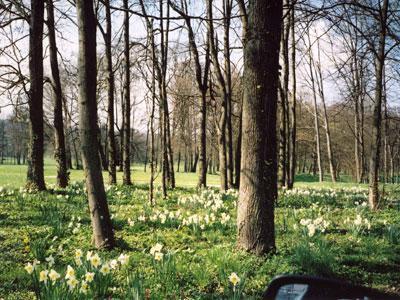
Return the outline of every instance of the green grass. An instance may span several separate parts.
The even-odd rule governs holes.
[[[23,186],[26,180],[27,166],[25,165],[0,165],[0,186],[20,187]],[[197,184],[198,177],[197,173],[190,173],[176,172],[176,185],[182,187],[195,187]],[[134,165],[132,168],[132,179],[135,184],[148,184],[150,177],[149,167],[145,173],[143,165]],[[56,184],[56,166],[54,160],[46,159],[44,168],[45,172],[45,180],[47,184]],[[82,170],[70,170],[70,177],[71,181],[80,181],[84,180],[84,175]],[[209,186],[219,186],[219,176],[215,175],[207,174],[207,181]],[[118,183],[122,183],[122,172],[118,172],[117,177]],[[161,175],[159,172],[156,179],[156,184],[160,184]],[[107,182],[108,174],[107,172],[103,172],[103,177],[106,183]]]
[[[197,182],[197,174],[177,174],[178,189],[169,192],[168,200],[162,199],[159,187],[156,193],[156,207],[151,207],[147,202],[147,184],[148,176],[139,165],[134,167],[133,178],[135,185],[131,187],[116,186],[108,189],[107,194],[117,240],[117,247],[110,252],[102,251],[98,252],[103,262],[118,257],[122,252],[130,256],[129,263],[108,275],[102,275],[84,262],[82,267],[75,266],[74,255],[75,249],[82,249],[85,257],[88,250],[93,250],[91,243],[91,229],[86,197],[81,183],[75,183],[65,190],[51,190],[43,193],[31,194],[18,190],[25,182],[26,166],[0,166],[0,186],[10,185],[0,192],[0,299],[32,299],[39,291],[44,299],[82,299],[104,298],[133,299],[135,294],[142,300],[147,294],[152,299],[240,299],[258,299],[274,276],[285,273],[308,274],[336,278],[400,294],[400,209],[394,202],[400,197],[397,189],[389,188],[385,198],[385,206],[377,212],[371,212],[362,204],[366,202],[366,186],[355,187],[350,183],[331,183],[299,182],[295,185],[299,190],[288,192],[281,191],[276,209],[276,253],[265,257],[257,257],[236,249],[236,192],[221,195],[215,190],[199,191],[194,188]],[[38,283],[24,270],[24,266],[35,259],[41,260],[38,270],[49,268],[44,259],[50,255],[55,258],[54,269],[64,277],[67,265],[73,266],[79,277],[87,267],[96,272],[96,280],[92,284],[88,295],[80,294],[78,290],[69,291],[64,280],[45,289],[44,283]],[[149,252],[157,242],[163,245],[163,262],[157,262]],[[55,168],[51,161],[46,161],[46,179],[48,184],[54,183]],[[183,218],[188,219],[201,215],[203,228],[196,224],[184,225]],[[228,277],[233,271],[242,279],[234,291]],[[81,181],[83,177],[82,171],[73,171],[71,181]],[[216,219],[206,224],[204,217],[215,213]],[[208,177],[211,184],[218,185],[218,177],[214,175]],[[308,224],[315,224],[315,233],[311,234]],[[178,209],[183,217],[170,217],[172,211],[176,216]],[[220,205],[214,210],[206,202]],[[362,219],[361,225],[355,222],[358,216]],[[147,218],[144,222],[139,217],[143,215]]]

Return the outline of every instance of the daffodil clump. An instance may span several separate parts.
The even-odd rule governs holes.
[[[313,237],[316,233],[321,232],[319,233],[324,233],[330,224],[330,222],[326,220],[321,216],[319,216],[319,217],[313,220],[314,219],[301,219],[300,221],[300,225],[304,227],[306,229],[306,233],[309,237]]]
[[[355,217],[356,218],[352,219],[349,217],[346,218],[344,222],[354,234],[358,235],[364,233],[366,233],[370,231],[372,226],[370,221],[366,218],[362,217],[362,215],[358,213]]]
[[[210,189],[204,189],[198,194],[193,194],[189,196],[182,196],[177,199],[178,209],[172,210],[165,208],[161,210],[157,208],[149,208],[146,212],[134,217],[129,216],[126,221],[129,227],[133,227],[136,225],[144,224],[156,227],[188,228],[196,232],[204,231],[208,228],[216,228],[230,226],[233,224],[230,212],[232,207],[236,207],[237,191],[229,190],[224,193],[219,193]]]
[[[26,271],[32,278],[36,295],[38,299],[91,299],[99,297],[107,297],[113,278],[122,267],[128,264],[129,260],[129,256],[123,253],[118,257],[109,261],[103,261],[97,252],[88,251],[84,257],[82,249],[75,249],[73,262],[65,268],[57,267],[53,256],[47,257],[43,263],[37,260],[27,263],[24,267]]]

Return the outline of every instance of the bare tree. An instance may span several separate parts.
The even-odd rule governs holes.
[[[80,134],[82,154],[91,219],[93,231],[93,242],[97,248],[112,248],[114,244],[114,235],[108,207],[101,169],[101,162],[99,157],[97,104],[96,95],[96,66],[96,21],[93,9],[93,2],[84,0],[76,0],[79,35],[79,74],[78,78],[79,84],[79,104],[80,110],[79,117]]]
[[[51,84],[53,89],[54,115],[54,123],[55,159],[57,163],[57,185],[60,187],[65,188],[68,184],[69,177],[67,163],[64,128],[63,111],[63,98],[57,54],[58,55],[55,32],[54,11],[54,7],[53,0],[47,0],[47,22],[49,42],[50,59],[52,78]]]
[[[44,178],[44,144],[43,99],[43,44],[44,0],[31,1],[30,36],[29,34],[30,55],[29,63],[30,77],[30,88],[28,106],[29,104],[29,120],[30,136],[28,160],[27,187],[34,189],[41,190],[46,190]]]

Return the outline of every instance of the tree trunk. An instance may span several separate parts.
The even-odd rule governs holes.
[[[108,135],[107,143],[108,155],[108,171],[109,175],[108,182],[112,185],[117,183],[116,174],[116,145],[114,127],[114,95],[115,85],[113,68],[112,55],[112,23],[110,5],[110,0],[105,0],[104,5],[105,5],[106,21],[106,31],[104,36],[105,44],[106,71],[107,87],[107,97],[108,101],[107,105],[108,129],[107,135]]]
[[[54,13],[53,0],[47,0],[47,22],[49,42],[50,66],[51,64],[52,83],[54,103],[54,128],[55,154],[54,154],[57,165],[57,185],[62,188],[65,188],[68,184],[69,175],[68,173],[64,131],[63,110],[63,104],[61,83],[58,65],[56,40],[54,24]]]
[[[290,105],[291,116],[290,131],[290,137],[289,144],[290,142],[289,160],[288,187],[289,189],[293,188],[294,183],[295,179],[296,163],[296,137],[297,133],[296,122],[296,94],[297,90],[296,73],[296,49],[295,26],[295,6],[296,0],[292,0],[292,4],[290,16],[291,19],[290,24],[291,46],[291,64],[292,86],[292,97]]]
[[[200,117],[200,139],[198,164],[199,166],[199,172],[198,187],[203,187],[203,188],[207,186],[206,178],[207,174],[207,162],[206,147],[207,143],[206,134],[207,107],[207,101],[206,90],[201,90]]]
[[[314,72],[313,68],[314,64],[312,52],[312,45],[311,43],[309,33],[308,35],[309,47],[310,47],[308,51],[309,59],[309,64],[310,76],[312,88],[313,96],[314,118],[315,135],[316,143],[316,157],[318,166],[319,176],[319,182],[323,182],[323,171],[322,164],[321,151],[320,138],[319,123],[319,119],[317,101],[316,87],[315,85]]]
[[[379,191],[378,187],[379,177],[379,171],[381,143],[382,109],[383,79],[383,73],[385,62],[385,54],[386,32],[388,9],[388,0],[384,0],[380,16],[380,31],[378,49],[375,59],[375,75],[376,81],[374,103],[373,125],[369,172],[369,207],[374,210],[378,208],[379,200]]]
[[[269,252],[275,249],[274,206],[277,199],[277,138],[276,133],[277,93],[279,78],[279,55],[282,12],[282,0],[249,0],[248,39],[245,45],[243,117],[243,125],[241,173],[237,223],[238,233],[238,246],[246,250],[261,255]]]
[[[131,114],[130,91],[130,58],[129,31],[129,10],[128,0],[123,0],[123,6],[125,10],[124,23],[124,79],[123,98],[125,110],[123,117],[124,119],[124,125],[123,148],[123,185],[131,185],[130,156],[130,120]]]
[[[223,0],[224,24],[224,49],[225,69],[226,95],[226,128],[227,132],[226,137],[227,159],[227,180],[228,188],[234,188],[234,175],[233,171],[234,167],[233,148],[233,140],[232,117],[232,83],[231,60],[230,35],[230,29],[232,5],[232,0]]]
[[[29,46],[30,47],[29,56],[30,87],[28,104],[29,108],[29,128],[30,136],[28,162],[27,183],[27,188],[35,190],[46,190],[44,178],[44,137],[43,104],[43,30],[44,0],[31,0],[31,7]]]
[[[79,54],[78,67],[79,71],[78,75],[79,91],[79,120],[82,156],[86,181],[86,186],[93,230],[93,237],[94,243],[97,248],[112,248],[114,244],[114,235],[105,193],[98,146],[97,102],[96,97],[96,22],[93,9],[93,5],[92,1],[76,0],[79,35]]]
[[[322,104],[323,112],[325,127],[327,146],[327,150],[329,165],[330,167],[331,179],[334,184],[336,181],[336,176],[335,163],[333,155],[331,139],[330,129],[327,111],[326,107],[324,90],[322,70],[321,68],[320,45],[318,39],[317,43],[318,55],[318,62],[316,67],[317,71],[317,80],[319,91],[320,97]]]
[[[241,160],[241,153],[242,133],[242,114],[243,108],[242,110],[243,95],[242,98],[240,102],[240,109],[239,120],[238,133],[235,156],[235,186],[238,190],[240,187],[240,180]]]

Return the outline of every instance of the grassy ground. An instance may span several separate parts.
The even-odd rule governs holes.
[[[281,191],[276,212],[276,234],[277,250],[275,254],[265,257],[256,257],[235,248],[236,228],[235,224],[237,192],[221,194],[213,190],[197,191],[194,187],[198,177],[194,174],[177,174],[178,187],[166,200],[161,199],[161,192],[157,191],[157,204],[153,207],[148,205],[146,184],[147,175],[139,167],[134,169],[133,177],[136,185],[129,188],[119,186],[108,189],[107,193],[118,245],[112,252],[98,251],[103,266],[113,265],[112,259],[119,257],[121,253],[129,256],[129,262],[107,272],[100,266],[96,268],[92,265],[93,259],[86,262],[86,251],[92,250],[90,220],[82,184],[77,183],[64,190],[51,190],[45,193],[31,194],[17,188],[22,187],[26,176],[24,167],[0,166],[0,186],[10,185],[0,190],[0,299],[33,299],[36,293],[44,299],[87,299],[112,297],[116,299],[145,299],[221,299],[258,298],[269,282],[276,275],[286,273],[310,274],[341,279],[400,294],[400,208],[396,201],[400,197],[395,189],[389,189],[382,209],[377,212],[370,212],[366,206],[366,191],[364,186],[354,187],[351,183],[317,184],[306,178],[297,184],[298,189],[288,192]],[[46,275],[47,283],[38,281],[39,271],[54,269],[62,276],[53,283]],[[71,289],[68,285],[74,283],[64,278],[69,264],[74,270],[79,285]],[[84,294],[82,279],[87,271],[95,273],[94,281],[88,283],[88,293]],[[54,183],[55,167],[46,164],[46,181]],[[30,276],[23,268],[37,258],[41,262]],[[234,271],[241,279],[235,289],[228,278]],[[162,244],[162,259],[149,250],[158,243]],[[74,171],[71,175],[72,180],[78,181],[83,178],[82,171]],[[76,258],[76,249],[83,251],[82,266]],[[209,176],[209,182],[218,186],[218,176]],[[56,262],[52,265],[45,259],[51,256]]]
[[[26,179],[27,165],[0,165],[0,186],[22,187]],[[198,177],[196,173],[180,173],[176,172],[176,178],[177,186],[186,187],[195,187],[197,184],[197,179]],[[150,172],[144,172],[144,165],[134,165],[132,172],[132,179],[135,184],[147,184],[149,180]],[[54,161],[48,159],[45,163],[45,179],[47,184],[55,184],[56,180],[56,166]],[[71,181],[81,181],[85,178],[82,170],[70,170],[70,177]],[[216,175],[208,175],[207,179],[210,186],[217,186],[219,183],[219,177]],[[117,181],[122,184],[122,172],[117,172]],[[103,172],[103,176],[106,182],[108,177],[107,172]],[[160,182],[161,173],[156,178],[156,183]]]

